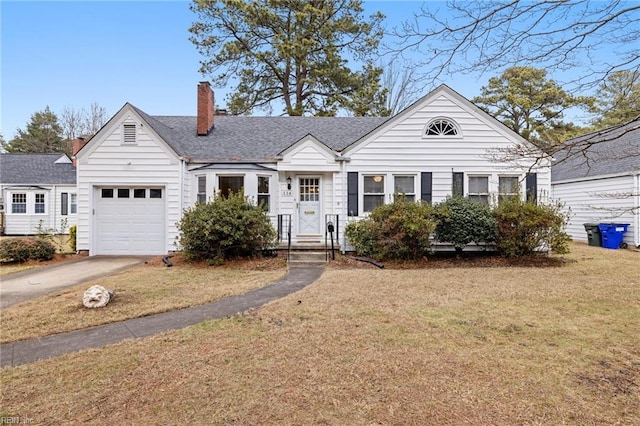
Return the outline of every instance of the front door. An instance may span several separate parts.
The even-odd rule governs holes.
[[[298,181],[299,185],[298,230],[298,234],[303,235],[321,235],[320,206],[320,177],[300,177]]]

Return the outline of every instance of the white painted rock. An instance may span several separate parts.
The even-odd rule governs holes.
[[[110,290],[98,285],[94,285],[86,290],[83,296],[83,305],[88,308],[98,308],[106,306],[113,297],[115,297],[115,293]]]

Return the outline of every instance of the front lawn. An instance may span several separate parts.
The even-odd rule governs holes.
[[[0,318],[0,342],[4,343],[55,334],[206,303],[248,291],[274,282],[287,272],[282,258],[253,259],[243,262],[243,268],[217,267],[184,263],[168,268],[157,258],[148,263],[117,274],[88,282],[3,309]],[[82,295],[91,285],[101,285],[114,291],[117,295],[106,307],[99,309],[86,309],[82,303]]]
[[[257,310],[227,319],[206,322],[181,330],[2,370],[1,415],[30,417],[34,424],[84,423],[106,424],[330,424],[334,425],[405,424],[459,425],[464,424],[640,424],[640,252],[628,250],[608,250],[575,243],[564,267],[435,268],[425,269],[328,268],[317,283]]]

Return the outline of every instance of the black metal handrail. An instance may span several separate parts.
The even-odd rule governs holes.
[[[335,260],[335,252],[334,241],[339,241],[339,215],[333,214],[326,214],[325,217],[325,260],[328,261],[329,251],[329,245],[328,243],[330,239],[331,245],[331,254],[332,260]]]
[[[286,234],[287,248],[287,262],[291,261],[290,260],[291,248],[291,214],[279,214],[278,217],[277,233],[278,235],[278,243],[284,242],[282,241]]]

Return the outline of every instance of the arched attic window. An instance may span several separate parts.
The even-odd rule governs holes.
[[[447,118],[437,118],[430,121],[427,125],[424,134],[425,137],[457,137],[461,136],[461,132],[459,128],[456,123],[452,120]]]

